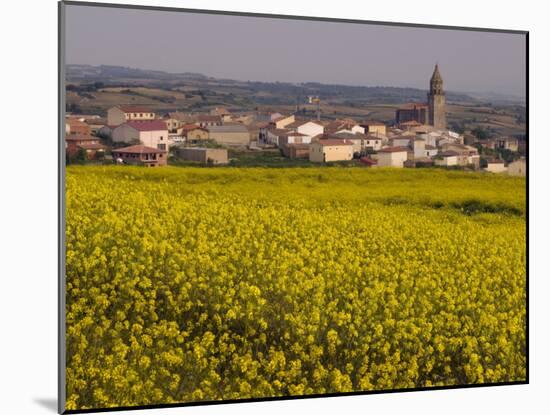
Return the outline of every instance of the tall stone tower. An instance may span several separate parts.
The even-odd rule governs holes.
[[[434,126],[437,129],[446,129],[447,126],[445,110],[446,105],[445,100],[445,95],[443,89],[443,81],[437,63],[430,81],[430,90],[428,94],[429,116],[429,124]]]

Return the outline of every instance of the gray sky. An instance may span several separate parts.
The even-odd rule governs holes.
[[[525,35],[414,28],[358,24],[288,20],[263,18],[107,8],[72,5],[67,7],[67,63],[97,65],[106,64],[174,72],[196,72],[215,77],[257,81],[303,82],[309,81],[350,85],[413,87],[427,89],[434,64],[438,62],[447,90],[466,92],[475,91],[508,94],[524,97],[526,72]]]

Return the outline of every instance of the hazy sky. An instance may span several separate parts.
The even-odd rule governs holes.
[[[495,92],[523,97],[525,92],[526,60],[525,35],[326,22],[301,21],[264,18],[105,8],[73,5],[67,7],[67,63],[96,65],[107,64],[175,72],[198,72],[209,76],[242,80],[335,83],[349,85],[388,86],[406,86],[426,89],[435,63],[439,63],[446,90],[461,91]]]

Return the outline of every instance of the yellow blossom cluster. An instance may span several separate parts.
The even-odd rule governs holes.
[[[78,409],[390,389],[524,380],[526,376],[526,213],[524,178],[438,170],[396,170],[349,168],[144,168],[124,166],[71,166],[67,168],[66,210],[66,283],[67,409]]]

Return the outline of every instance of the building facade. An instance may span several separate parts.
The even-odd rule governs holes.
[[[91,135],[74,134],[66,135],[66,152],[69,157],[73,157],[77,156],[79,152],[83,151],[86,155],[86,159],[90,160],[99,158],[103,158],[106,148],[101,142],[99,138]]]
[[[443,85],[443,80],[440,73],[438,65],[436,63],[430,82],[430,87],[427,95],[428,103],[414,103],[403,105],[396,110],[395,121],[397,125],[404,125],[404,123],[415,122],[431,125],[436,129],[443,130],[447,128],[446,111],[446,100]]]
[[[115,128],[112,133],[112,141],[115,143],[136,143],[138,142],[146,146],[165,151],[168,150],[168,131],[164,122],[160,120],[154,120],[150,121],[130,121]]]
[[[136,105],[118,105],[107,110],[107,124],[111,126],[116,126],[124,123],[128,121],[142,121],[151,120],[155,119],[155,114],[150,108]]]
[[[352,160],[353,156],[353,144],[346,140],[328,139],[324,139],[311,143],[309,151],[309,160],[312,162],[324,162],[339,161]]]
[[[69,134],[76,134],[87,135],[91,134],[91,130],[90,126],[86,123],[77,119],[73,118],[67,118],[66,121],[66,133]]]
[[[239,124],[226,124],[222,126],[211,126],[207,128],[209,132],[209,138],[216,141],[217,143],[226,145],[235,146],[247,146],[250,142],[250,133],[246,126]]]
[[[408,157],[408,149],[405,147],[389,147],[379,151],[376,155],[377,165],[379,167],[391,167],[404,168],[404,163]]]
[[[527,171],[527,167],[526,160],[524,159],[520,159],[512,162],[508,165],[508,174],[514,176],[526,176]]]
[[[429,113],[428,105],[423,103],[410,103],[402,106],[396,110],[396,118],[395,120],[398,125],[411,121],[415,121],[420,124],[427,124],[429,120],[428,111]]]
[[[228,164],[228,153],[227,149],[204,148],[200,147],[181,147],[176,150],[177,156],[183,160],[197,162],[205,164]]]
[[[118,163],[137,165],[142,165],[147,167],[166,166],[167,164],[167,153],[166,151],[142,145],[133,145],[135,146],[126,147],[112,150],[113,159]]]
[[[377,121],[371,120],[367,120],[360,124],[360,125],[364,130],[363,132],[366,134],[370,134],[374,136],[385,136],[386,134],[386,126],[384,123]]]
[[[507,172],[507,168],[503,160],[495,159],[497,160],[488,160],[487,162],[487,166],[484,170],[489,172],[496,173],[502,173]]]

